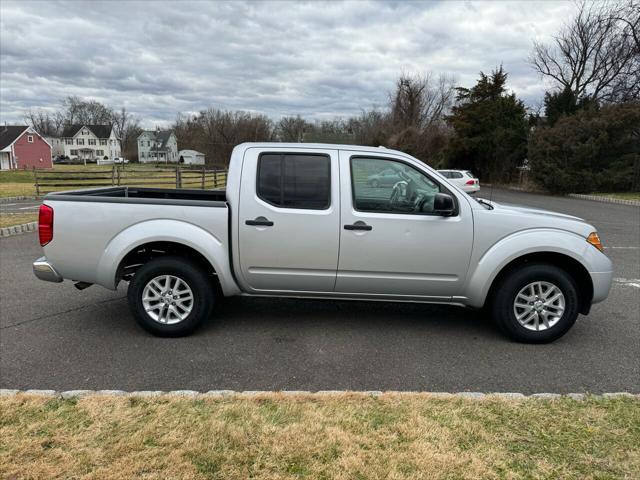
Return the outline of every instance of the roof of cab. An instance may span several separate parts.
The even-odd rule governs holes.
[[[336,150],[356,150],[362,152],[367,152],[376,153],[385,152],[407,156],[409,155],[400,151],[387,148],[382,146],[378,147],[365,146],[342,144],[316,143],[295,143],[273,142],[245,142],[234,147],[239,149],[258,148],[272,148],[279,149],[288,148],[313,149]]]

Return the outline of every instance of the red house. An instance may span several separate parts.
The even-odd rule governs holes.
[[[36,168],[41,169],[48,168],[52,168],[52,164],[51,145],[40,135],[30,127],[24,126],[6,126],[0,126],[0,170],[19,169],[29,169]]]

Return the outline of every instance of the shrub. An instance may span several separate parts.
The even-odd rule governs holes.
[[[586,193],[596,191],[626,191],[631,189],[633,184],[634,161],[640,157],[640,102],[628,102],[615,105],[608,105],[598,109],[581,110],[573,115],[560,118],[554,126],[537,128],[530,137],[529,156],[532,178],[542,187],[555,193]]]

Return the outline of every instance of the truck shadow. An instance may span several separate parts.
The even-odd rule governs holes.
[[[432,334],[457,332],[458,334],[491,338],[502,337],[492,321],[481,312],[456,306],[414,303],[300,299],[235,297],[223,299],[217,306],[212,317],[199,331],[207,335],[215,330],[267,326],[281,328],[293,327],[299,333],[301,329],[330,328],[368,330],[402,330],[408,333],[413,330],[425,334]]]

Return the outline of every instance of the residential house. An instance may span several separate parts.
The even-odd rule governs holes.
[[[29,169],[36,168],[41,169],[48,168],[52,168],[51,145],[39,134],[33,128],[26,126],[6,126],[0,126],[0,170],[19,169]]]
[[[139,135],[137,140],[138,150],[138,160],[143,163],[154,162],[161,162],[165,163],[172,162],[177,163],[179,159],[176,134],[172,131],[162,131],[158,129],[154,131],[144,131]]]
[[[116,136],[112,125],[69,125],[65,127],[61,137],[64,142],[64,155],[72,159],[83,160],[96,161],[100,159],[112,160],[117,157],[121,157],[121,148],[119,139]]]
[[[198,152],[194,150],[180,150],[178,154],[179,159],[179,163],[187,164],[200,165],[205,165],[205,154]]]

